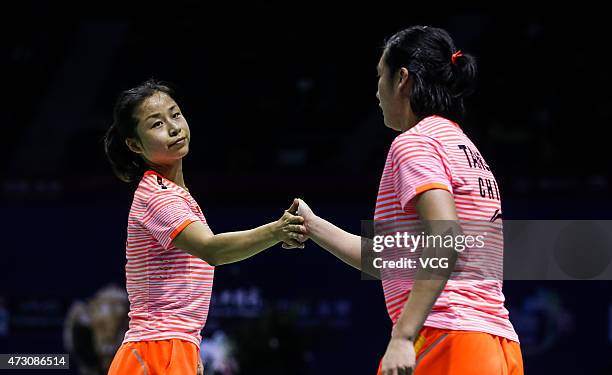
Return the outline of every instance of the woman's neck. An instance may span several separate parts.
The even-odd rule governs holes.
[[[415,126],[419,123],[421,119],[417,118],[415,114],[412,111],[408,110],[403,117],[403,120],[400,126],[400,132],[404,132],[410,129]]]
[[[176,163],[171,165],[157,165],[150,167],[154,170],[175,184],[183,188],[188,191],[188,190],[185,184],[184,179],[182,167],[182,159]]]

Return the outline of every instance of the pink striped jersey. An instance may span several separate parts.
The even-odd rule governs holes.
[[[201,332],[206,322],[212,290],[214,267],[204,261],[173,246],[172,241],[187,225],[198,220],[206,223],[205,217],[197,203],[186,190],[153,171],[149,170],[144,175],[136,189],[128,220],[126,252],[126,284],[130,303],[129,326],[123,342],[180,339],[191,342],[200,347]]]
[[[418,194],[431,189],[445,189],[453,195],[459,219],[465,235],[478,234],[478,230],[471,232],[469,226],[479,227],[481,223],[495,222],[498,226],[497,236],[492,235],[487,238],[485,248],[470,248],[468,261],[457,260],[456,269],[468,270],[471,265],[476,275],[480,270],[473,264],[488,265],[501,273],[503,269],[503,238],[501,230],[501,200],[498,186],[492,171],[476,147],[456,123],[438,116],[430,116],[395,138],[390,148],[380,183],[374,218],[376,225],[418,221],[414,199]],[[489,279],[485,277],[451,278],[435,303],[425,322],[425,326],[444,329],[486,332],[518,342],[518,337],[509,319],[509,314],[504,305],[504,296],[502,292],[502,275]],[[383,272],[382,282],[388,313],[395,326],[415,281],[410,277],[392,277],[397,270],[390,270],[391,278]]]

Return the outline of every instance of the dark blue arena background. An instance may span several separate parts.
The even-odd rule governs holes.
[[[480,69],[477,90],[467,102],[467,114],[461,124],[486,158],[500,184],[504,219],[556,220],[612,219],[612,179],[609,141],[612,136],[610,33],[599,9],[559,9],[509,4],[493,9],[420,4],[352,6],[344,10],[313,6],[224,5],[220,8],[195,2],[174,2],[161,5],[100,4],[92,7],[25,3],[4,7],[2,24],[2,123],[0,177],[0,212],[3,241],[0,274],[0,353],[67,353],[67,317],[74,303],[87,301],[109,284],[124,289],[126,224],[134,187],[116,180],[104,155],[102,136],[112,120],[112,107],[117,93],[152,77],[172,83],[192,131],[191,151],[185,161],[185,180],[214,232],[244,230],[277,219],[295,196],[304,198],[317,213],[350,232],[359,233],[361,221],[372,219],[379,181],[389,146],[396,134],[384,126],[376,95],[376,67],[385,38],[407,26],[421,24],[446,28],[462,51],[475,55]],[[217,268],[209,317],[203,335],[213,346],[233,343],[234,374],[374,374],[392,331],[379,281],[361,281],[361,275],[311,242],[300,252],[274,247],[248,260]],[[612,374],[612,281],[575,280],[557,281],[505,281],[506,308],[521,340],[526,374]],[[92,361],[91,337],[84,335],[78,345],[85,362]],[[77,354],[72,354],[70,370],[48,372],[78,374]]]

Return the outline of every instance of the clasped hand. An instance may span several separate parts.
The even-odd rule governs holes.
[[[302,249],[306,246],[304,244],[308,239],[307,220],[312,215],[312,211],[304,201],[296,198],[289,209],[285,211],[284,215],[282,216],[280,220],[286,223],[283,230],[286,234],[285,239],[283,239],[282,247],[285,249],[294,249],[298,248]]]

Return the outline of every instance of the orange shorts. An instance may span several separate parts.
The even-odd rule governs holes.
[[[197,374],[199,359],[199,351],[196,345],[190,342],[178,339],[171,339],[169,340],[151,341],[129,342],[125,343],[120,347],[115,355],[110,367],[108,375],[140,374],[152,375],[161,374]]]
[[[415,342],[416,364],[414,375],[524,375],[520,346],[518,343],[502,337],[480,332],[446,330],[428,327],[424,327],[420,332]],[[382,373],[379,365],[378,374]]]

